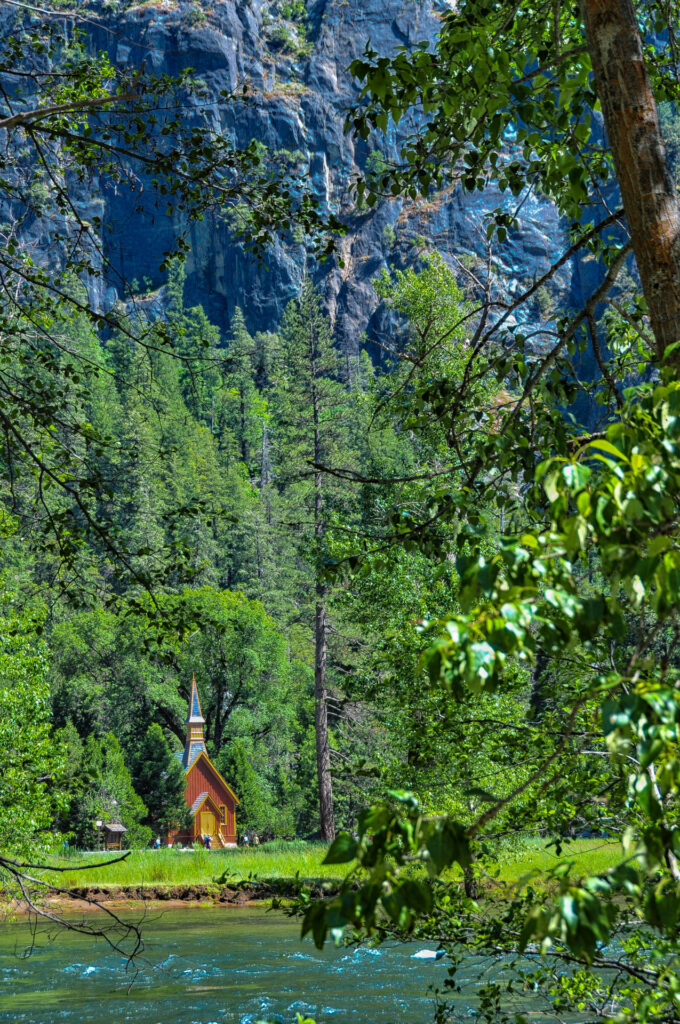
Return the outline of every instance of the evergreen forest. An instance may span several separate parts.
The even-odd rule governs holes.
[[[445,452],[441,430],[418,436],[404,421],[402,363],[397,359],[379,374],[366,351],[352,361],[341,359],[319,295],[309,280],[285,309],[279,333],[250,335],[238,307],[224,337],[200,307],[185,307],[182,263],[168,269],[168,319],[158,328],[173,338],[172,350],[148,344],[137,350],[120,334],[100,339],[83,318],[69,317],[60,325],[60,373],[87,365],[68,406],[69,428],[97,439],[81,448],[98,490],[97,524],[106,519],[106,537],[81,524],[79,511],[43,477],[18,468],[5,491],[3,580],[8,633],[23,635],[18,657],[39,649],[33,682],[49,693],[51,731],[61,758],[60,807],[53,826],[83,850],[95,847],[94,822],[118,808],[132,846],[145,846],[184,806],[183,786],[168,800],[157,790],[159,773],[174,770],[172,753],[184,748],[188,691],[194,673],[199,687],[210,757],[239,795],[241,828],[266,838],[316,837],[320,832],[315,724],[315,608],[325,607],[325,691],[334,827],[350,827],[382,775],[397,783],[409,758],[431,771],[411,773],[434,811],[455,798],[455,781],[436,782],[437,754],[425,750],[385,698],[398,683],[414,689],[422,618],[444,612],[453,570],[414,552],[381,551],[387,516],[398,498],[388,476],[421,475]],[[375,282],[400,315],[405,339],[434,321],[442,335],[457,334],[463,295],[441,259],[431,254],[420,269]],[[435,353],[418,374],[462,372],[462,358]],[[46,450],[47,472],[56,471],[65,449],[77,459],[71,440],[61,435],[55,455]],[[368,554],[360,570],[350,568],[359,550]],[[76,522],[71,539],[61,526],[71,515]],[[385,650],[382,637],[394,625],[398,631]],[[378,486],[360,483],[356,476],[386,480]],[[422,502],[416,478],[409,501]],[[345,470],[349,478],[328,474],[323,467]],[[402,675],[410,657],[412,684]]]
[[[415,2],[387,17],[368,2],[369,37],[353,2],[96,3],[86,9],[5,2],[0,43],[0,899],[0,912],[102,940],[129,968],[141,958],[145,927],[85,894],[96,917],[74,924],[67,913],[70,870],[96,873],[102,822],[122,827],[125,837],[111,864],[146,865],[145,854],[206,867],[201,850],[150,850],[191,820],[183,765],[192,679],[198,686],[208,757],[238,797],[238,837],[268,855],[319,856],[318,875],[286,867],[265,893],[317,946],[388,947],[420,941],[424,958],[445,959],[434,1019],[526,1024],[537,1012],[563,1023],[672,1024],[680,1018],[680,143],[680,12],[674,0],[590,0]],[[261,877],[239,878],[237,850],[204,878],[211,897],[224,886],[252,894]],[[176,64],[190,49],[200,67]]]

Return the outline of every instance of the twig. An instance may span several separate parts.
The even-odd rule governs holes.
[[[0,120],[0,129],[10,129],[27,122],[33,122],[54,114],[69,113],[81,110],[96,108],[111,103],[128,102],[136,97],[133,91],[128,92],[113,96],[91,97],[46,107],[42,107],[27,111],[14,114],[9,117]]]
[[[118,857],[108,860],[65,867],[42,864],[35,864],[19,862],[11,859],[4,856],[0,857],[0,867],[6,865],[13,865],[16,869],[41,870],[45,870],[62,872],[87,870],[115,864],[124,860],[130,855],[131,851],[127,850]]]

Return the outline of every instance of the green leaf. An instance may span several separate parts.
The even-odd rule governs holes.
[[[358,843],[349,832],[341,831],[337,836],[331,845],[322,863],[327,864],[335,864],[346,863],[355,859],[358,848]]]
[[[471,855],[469,842],[465,829],[461,824],[446,819],[434,824],[426,840],[425,846],[429,855],[430,861],[436,873],[440,873],[455,862],[459,863],[463,867],[469,866],[471,862]]]
[[[629,461],[623,452],[606,439],[600,439],[590,443],[587,448],[603,452],[620,461]]]

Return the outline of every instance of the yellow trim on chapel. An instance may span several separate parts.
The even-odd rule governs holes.
[[[190,771],[203,757],[212,770],[231,795],[237,804],[240,804],[240,801],[232,789],[216,768],[205,751],[201,751],[192,763],[188,771]]]
[[[211,802],[213,808],[219,817],[219,810],[218,806],[215,802],[214,798],[212,798],[210,794],[207,792],[203,800],[196,810],[194,817],[196,820],[200,812],[208,800]]]

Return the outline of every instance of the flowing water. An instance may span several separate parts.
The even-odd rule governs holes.
[[[26,923],[0,926],[0,1023],[5,1024],[211,1024],[250,1024],[263,1019],[293,1024],[297,1013],[315,1018],[321,1024],[352,1022],[359,1024],[427,1024],[432,1020],[433,1002],[430,986],[444,982],[444,964],[413,957],[422,945],[316,951],[311,940],[299,941],[299,925],[283,916],[258,909],[204,908],[169,911],[153,916],[144,925],[146,962],[131,986],[120,960],[100,942],[72,934],[39,932],[30,956],[21,960],[22,953],[31,945],[31,933]]]

